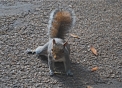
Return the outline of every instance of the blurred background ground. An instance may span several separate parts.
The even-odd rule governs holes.
[[[0,88],[85,88],[89,86],[95,88],[122,88],[122,1],[120,0],[63,0],[6,0],[1,0],[0,3]],[[62,74],[58,74],[53,77],[49,77],[47,61],[42,59],[46,57],[41,58],[34,55],[29,55],[25,54],[25,49],[29,48],[33,49],[40,45],[44,45],[48,40],[47,32],[47,28],[49,17],[50,12],[54,9],[59,7],[73,8],[76,14],[76,24],[74,28],[70,33],[78,35],[81,38],[79,39],[70,38],[69,42],[71,45],[71,52],[72,70],[75,76],[71,77],[68,77]],[[96,48],[98,52],[98,56],[95,56],[89,49],[92,44]],[[100,68],[94,72],[89,71],[94,67]]]

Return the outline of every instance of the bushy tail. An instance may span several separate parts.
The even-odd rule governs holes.
[[[53,10],[50,16],[48,30],[49,34],[49,38],[59,38],[63,39],[65,34],[67,33],[67,31],[73,27],[75,23],[75,16],[74,11],[69,9],[70,10],[63,10],[55,9],[57,10]]]

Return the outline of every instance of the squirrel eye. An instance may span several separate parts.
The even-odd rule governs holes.
[[[53,49],[50,50],[53,51]]]

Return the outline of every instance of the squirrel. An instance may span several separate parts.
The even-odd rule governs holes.
[[[66,43],[64,40],[64,37],[68,30],[72,28],[74,26],[75,22],[75,14],[73,10],[71,9],[65,10],[59,9],[55,9],[55,11],[54,9],[50,15],[48,29],[49,41],[45,44],[42,46],[37,47],[35,50],[33,50],[27,49],[27,53],[36,53],[38,55],[47,55],[48,59],[49,71],[49,75],[52,76],[54,75],[54,63],[57,62],[63,62],[64,64],[65,70],[67,75],[69,76],[73,76],[73,72],[72,74],[71,69],[70,52],[70,46],[67,41]]]

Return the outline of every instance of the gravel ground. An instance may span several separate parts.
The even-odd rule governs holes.
[[[0,88],[122,88],[122,1],[120,0],[76,0],[78,1],[72,0],[61,1],[63,0],[56,1],[50,0],[45,1],[37,0],[1,0],[0,3]],[[74,29],[70,32],[77,35],[81,38],[79,39],[70,38],[69,41],[71,45],[71,50],[72,70],[75,76],[69,77],[63,74],[57,74],[53,77],[50,77],[48,71],[49,71],[47,63],[47,57],[36,57],[36,55],[29,55],[25,54],[25,49],[29,48],[33,49],[40,45],[44,45],[48,41],[47,30],[47,25],[49,17],[50,12],[55,8],[60,7],[60,6],[69,8],[70,7],[74,8],[76,15],[76,24]],[[96,48],[98,52],[98,56],[95,56],[89,49],[92,44]],[[91,72],[91,68],[96,67],[96,65],[99,69],[97,71]],[[56,63],[58,69],[63,67],[62,63]]]

